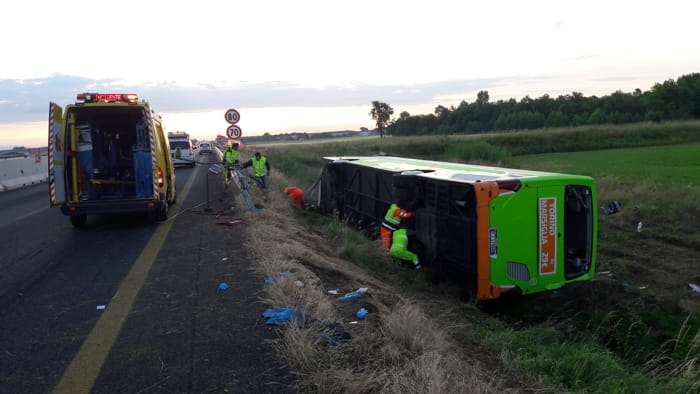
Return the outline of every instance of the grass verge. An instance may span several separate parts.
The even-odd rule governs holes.
[[[267,302],[272,306],[294,307],[325,322],[336,322],[352,331],[353,340],[340,346],[332,346],[319,335],[318,326],[286,327],[278,347],[289,363],[303,378],[299,390],[323,392],[465,392],[612,392],[623,393],[652,392],[692,393],[700,391],[700,323],[697,317],[700,300],[688,287],[688,282],[700,284],[696,257],[699,250],[698,189],[694,179],[686,177],[685,172],[698,169],[698,145],[692,139],[676,146],[530,156],[509,155],[509,150],[496,156],[514,166],[591,175],[597,178],[599,201],[622,201],[623,212],[600,218],[598,279],[552,292],[526,297],[486,312],[456,299],[448,287],[434,286],[420,276],[392,265],[382,253],[378,241],[369,239],[338,222],[294,209],[284,197],[273,194],[273,201],[252,227],[251,248],[258,251],[261,268],[268,275],[290,270],[294,276],[269,288]],[[268,156],[286,172],[275,171],[272,185],[280,190],[289,184],[310,185],[319,173],[321,156],[403,151],[391,144],[406,144],[406,140],[357,145],[312,144],[305,153],[278,148],[269,151]],[[658,139],[665,131],[640,129],[638,137],[626,126],[607,148],[636,141],[642,145],[677,143],[678,134],[687,137],[693,133],[669,131],[670,140]],[[349,292],[359,287],[370,287],[369,295],[354,304],[344,303],[326,293],[330,288]],[[366,307],[371,313],[356,325],[348,325],[358,307]],[[414,138],[410,142],[421,152],[428,144]],[[492,157],[476,158],[472,161],[494,161]],[[636,232],[638,222],[644,222],[643,231]],[[615,130],[604,130],[607,137]]]

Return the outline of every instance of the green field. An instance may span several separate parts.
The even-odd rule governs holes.
[[[647,147],[578,152],[555,153],[520,156],[513,158],[513,163],[522,168],[588,175],[597,178],[610,177],[623,184],[650,183],[663,187],[700,187],[700,143],[656,147]]]

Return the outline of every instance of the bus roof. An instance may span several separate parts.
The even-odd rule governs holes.
[[[348,162],[357,165],[370,167],[396,173],[416,171],[422,176],[432,178],[466,182],[485,181],[493,181],[509,179],[548,178],[565,176],[571,178],[590,179],[590,177],[566,174],[489,166],[445,162],[388,156],[340,156],[336,157],[324,157],[324,160],[331,162]]]

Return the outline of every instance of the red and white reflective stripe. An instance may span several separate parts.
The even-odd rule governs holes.
[[[150,105],[146,104],[147,119],[148,127],[149,140],[151,153],[152,163],[152,170],[154,174],[158,166],[156,151],[155,139],[154,132],[152,125],[152,121],[151,110]],[[154,198],[158,198],[159,192],[159,188],[158,183],[156,177],[153,177],[153,194]]]
[[[50,198],[52,205],[56,203],[56,192],[54,168],[54,154],[55,156],[54,147],[55,143],[54,126],[54,119],[55,103],[51,101],[50,105],[49,118],[49,130],[48,153],[49,170],[50,194]]]

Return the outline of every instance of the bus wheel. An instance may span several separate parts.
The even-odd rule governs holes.
[[[82,227],[86,224],[87,216],[85,215],[76,215],[74,216],[70,216],[70,220],[72,225],[75,227]]]

